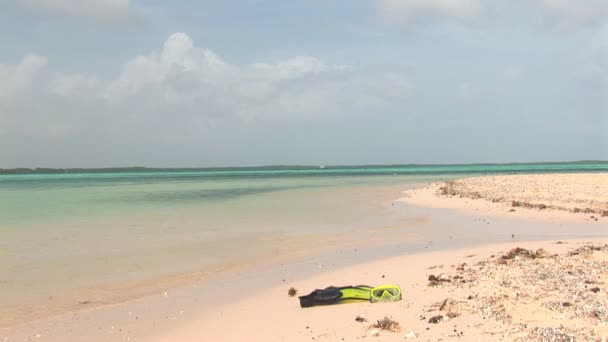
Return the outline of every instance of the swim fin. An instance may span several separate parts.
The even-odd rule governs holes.
[[[357,286],[351,286],[337,287],[331,286],[324,289],[318,289],[307,295],[299,297],[301,307],[303,308],[321,305],[326,305],[348,303],[352,302],[365,301],[369,302],[371,299],[371,294],[372,286],[359,285]]]

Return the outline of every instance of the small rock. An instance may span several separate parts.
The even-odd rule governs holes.
[[[444,319],[443,315],[436,315],[438,316],[434,316],[429,319],[428,323],[437,324],[443,321]]]
[[[369,332],[371,336],[379,336],[380,334],[380,330],[378,329],[371,329]]]
[[[355,321],[360,322],[367,322],[367,319],[362,315],[358,315],[357,317],[356,315]]]
[[[593,287],[595,288],[591,288],[590,291],[593,291],[591,292],[596,293],[600,291],[599,287]]]

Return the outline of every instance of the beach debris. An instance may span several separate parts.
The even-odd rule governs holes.
[[[428,320],[428,323],[437,324],[445,320],[443,315],[437,315],[432,317]]]
[[[519,258],[529,258],[534,259],[547,258],[552,256],[545,249],[540,248],[535,251],[525,249],[523,248],[517,247],[512,249],[500,258],[503,260],[509,260]]]
[[[357,315],[355,319],[355,321],[360,322],[366,322],[368,321],[365,317],[364,315]]]
[[[568,334],[562,331],[564,329],[562,328],[542,327],[544,328],[535,328],[529,333],[528,337],[536,339],[540,341],[563,342],[574,342],[576,339],[574,335]]]
[[[514,208],[522,208],[542,210],[553,210],[577,213],[594,214],[595,218],[599,216],[608,217],[608,209],[606,205],[604,188],[597,186],[577,189],[577,198],[572,198],[570,190],[564,187],[567,182],[562,185],[556,184],[551,180],[543,175],[531,175],[527,176],[520,175],[516,176],[504,176],[476,177],[442,182],[435,186],[437,195],[457,198],[472,199],[483,199],[491,203],[508,205]],[[524,185],[528,182],[534,182],[534,192],[526,191],[529,185]],[[591,179],[597,177],[597,183],[602,182],[602,175],[588,177]],[[522,178],[527,178],[527,181],[522,181]]]
[[[288,291],[288,296],[293,297],[297,295],[298,291],[295,287],[290,287]]]
[[[370,327],[373,328],[389,331],[392,332],[399,332],[401,328],[399,323],[393,320],[390,317],[386,316],[383,319],[379,320],[374,324]]]
[[[533,254],[533,252],[523,248],[517,247],[513,249],[512,249],[500,258],[504,260],[513,259],[517,257],[526,257],[531,258]]]
[[[592,254],[595,251],[602,251],[607,252],[608,250],[608,245],[600,246],[588,245],[586,245],[569,252],[568,255],[571,256],[583,254],[584,255]]]
[[[428,312],[435,312],[427,322],[435,324],[465,315],[470,314],[481,319],[480,327],[492,334],[502,334],[517,341],[574,341],[601,340],[601,336],[608,336],[608,297],[603,294],[603,286],[608,280],[608,245],[596,245],[588,244],[560,254],[552,254],[543,249],[534,249],[515,248],[502,255],[498,260],[489,258],[482,260],[469,267],[457,263],[453,268],[455,275],[445,275],[451,282],[441,282],[445,286],[457,288],[452,297],[433,304]],[[562,326],[543,326],[543,321],[524,324],[526,312],[544,312],[546,316],[562,322]],[[438,283],[438,275],[428,278]],[[467,280],[463,284],[460,279]]]
[[[437,286],[443,283],[446,283],[451,282],[451,278],[446,274],[445,273],[441,273],[437,275],[430,274],[428,277],[429,282],[428,286]]]
[[[441,304],[439,308],[439,312],[440,311],[446,312],[446,316],[451,319],[457,317],[461,315],[459,307],[459,302],[449,298],[446,298]]]

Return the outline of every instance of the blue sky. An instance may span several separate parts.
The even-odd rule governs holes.
[[[93,167],[138,165],[155,166],[219,166],[289,164],[462,163],[608,159],[608,2],[596,0],[442,0],[294,1],[251,0],[231,1],[55,0],[19,0],[0,3],[0,167]]]

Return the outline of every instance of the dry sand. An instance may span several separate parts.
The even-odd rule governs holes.
[[[557,222],[599,221],[608,219],[608,173],[592,173],[590,174],[546,174],[524,175],[509,175],[474,177],[430,184],[423,187],[406,191],[401,201],[411,204],[425,207],[459,209],[468,213],[517,218],[534,221],[539,220]]]
[[[592,250],[587,243],[571,241],[566,243],[517,243],[463,250],[436,252],[387,259],[355,266],[267,290],[249,299],[219,308],[159,337],[156,341],[351,341],[359,340],[380,341],[401,341],[405,339],[425,341],[453,340],[480,341],[568,341],[572,338],[581,341],[596,340],[607,335],[608,304],[605,292],[608,288],[608,247]],[[404,292],[403,301],[393,303],[358,303],[300,309],[297,298],[288,296],[288,288],[293,285],[301,294],[330,285],[349,285],[358,283],[378,284],[399,284]],[[398,323],[396,331],[381,330],[370,326],[386,317]],[[530,258],[522,249],[510,259],[507,253],[516,246],[527,248],[542,248],[547,252],[532,253]],[[428,281],[430,274],[450,280],[434,284]],[[581,250],[572,256],[567,253],[577,249]],[[366,322],[356,321],[361,316]]]

